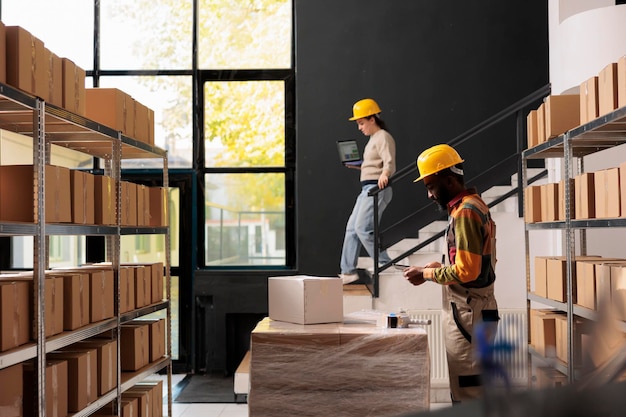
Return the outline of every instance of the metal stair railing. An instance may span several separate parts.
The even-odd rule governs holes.
[[[518,176],[518,185],[506,194],[512,193],[507,197],[501,196],[498,200],[508,198],[514,194],[518,195],[518,208],[520,217],[523,213],[523,201],[521,152],[525,149],[526,127],[524,110],[551,93],[551,88],[548,84],[504,109],[449,141],[450,146],[456,147],[511,116],[516,115],[516,130],[517,152],[511,155],[466,183],[471,184],[482,184],[487,188],[501,182],[504,177],[503,168],[509,168],[515,163]],[[425,217],[422,212],[428,207],[423,207],[400,221],[381,231],[378,216],[378,196],[381,190],[375,186],[368,195],[374,198],[374,231],[375,247],[373,263],[373,270],[370,283],[366,284],[373,297],[379,297],[379,273],[389,268],[392,264],[429,244],[441,237],[434,236],[402,255],[383,265],[379,265],[379,252],[387,248],[400,240],[397,236],[384,242],[382,236],[401,229],[418,217],[424,221],[420,228],[437,220],[442,220],[447,217],[444,213],[437,215],[431,212]],[[417,169],[415,164],[410,164],[396,172],[389,180],[388,187],[410,175],[417,175]],[[545,174],[540,172],[540,176]]]

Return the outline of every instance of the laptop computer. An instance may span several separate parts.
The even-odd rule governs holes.
[[[337,141],[337,145],[341,163],[345,165],[349,165],[358,166],[362,164],[362,160],[356,140],[340,140],[342,141]]]

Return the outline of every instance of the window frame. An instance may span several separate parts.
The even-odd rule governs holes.
[[[295,71],[291,69],[240,70],[198,70],[197,83],[193,93],[198,97],[194,101],[194,125],[194,148],[193,169],[198,175],[197,182],[203,185],[197,195],[197,206],[198,218],[196,234],[199,249],[197,253],[199,268],[210,270],[275,269],[294,269],[296,264],[295,213],[294,200],[295,202]],[[248,174],[251,173],[282,173],[285,178],[285,240],[286,252],[284,265],[258,266],[245,265],[239,266],[229,266],[207,265],[204,254],[206,249],[204,226],[205,226],[204,207],[205,201],[204,192],[204,179],[206,174]],[[225,82],[234,81],[284,81],[285,135],[285,161],[284,166],[244,167],[207,167],[205,159],[205,139],[204,135],[205,109],[204,84],[221,81]]]

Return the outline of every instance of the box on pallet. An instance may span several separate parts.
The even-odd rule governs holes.
[[[302,324],[343,322],[343,285],[341,279],[329,277],[317,277],[300,275],[296,276],[272,277],[268,278],[268,291],[269,315],[270,319]]]

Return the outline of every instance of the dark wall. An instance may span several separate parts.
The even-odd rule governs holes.
[[[364,148],[365,139],[349,119],[354,101],[366,97],[374,97],[382,108],[382,114],[397,142],[399,168],[414,163],[418,154],[433,143],[446,142],[548,83],[547,26],[547,6],[545,1],[527,0],[486,0],[479,2],[395,0],[294,0],[296,17],[296,137],[297,255],[297,271],[198,271],[194,278],[195,370],[201,372],[224,371],[232,373],[249,344],[249,333],[258,318],[267,314],[267,276],[296,274],[333,275],[339,272],[339,260],[345,224],[359,189],[358,172],[343,167],[339,164],[335,141],[355,137]],[[469,176],[497,162],[503,155],[515,150],[515,138],[506,124],[478,137],[471,145],[458,149],[467,161],[465,169]],[[422,186],[409,181],[394,186],[394,198],[383,219],[383,224],[398,220],[417,205],[425,193]]]
[[[418,154],[429,146],[450,140],[548,83],[547,5],[545,0],[488,0],[477,2],[393,0],[295,0],[296,36],[297,156],[297,231],[299,273],[315,275],[332,275],[339,272],[339,260],[345,224],[359,190],[358,171],[345,169],[338,161],[335,140],[354,138],[364,148],[366,140],[349,119],[354,101],[367,97],[376,99],[397,145],[397,160],[399,169],[414,163]],[[474,174],[516,151],[516,140],[512,121],[483,134],[470,144],[461,145],[458,150],[466,160],[466,174]],[[424,188],[406,181],[394,187],[394,198],[383,218],[383,226],[399,220],[419,202],[415,195],[425,193]]]

